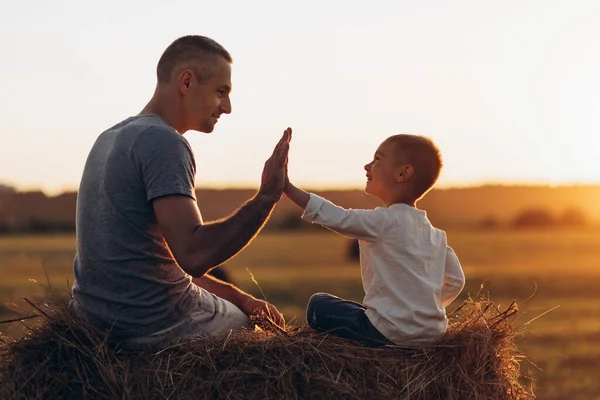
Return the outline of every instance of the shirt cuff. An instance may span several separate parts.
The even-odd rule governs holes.
[[[317,217],[319,211],[322,205],[326,200],[320,196],[310,193],[310,197],[306,207],[302,215],[302,219],[312,223]]]
[[[164,187],[157,190],[152,190],[147,193],[147,200],[151,201],[159,197],[171,195],[184,195],[190,197],[195,201],[197,201],[196,195],[195,193],[195,189],[189,187],[177,186],[171,187]]]

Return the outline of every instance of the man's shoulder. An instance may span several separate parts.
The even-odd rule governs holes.
[[[150,148],[167,149],[173,150],[178,148],[187,151],[191,151],[191,147],[188,141],[173,128],[165,123],[160,117],[152,115],[143,115],[131,118],[119,129],[128,134],[134,135],[135,139],[134,146],[142,150]]]
[[[139,134],[148,132],[158,134],[167,134],[175,136],[180,136],[177,131],[162,120],[159,116],[151,114],[140,115],[132,116],[118,123],[106,131],[118,131],[132,133],[137,133]]]

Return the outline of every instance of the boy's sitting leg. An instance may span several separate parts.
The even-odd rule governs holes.
[[[330,294],[324,293],[317,293],[312,295],[308,303],[307,312],[307,319],[309,326],[318,331],[326,331],[334,335],[358,342],[366,346],[376,347],[392,343],[380,333],[371,323],[365,313],[366,309],[362,304],[352,301],[346,300]]]

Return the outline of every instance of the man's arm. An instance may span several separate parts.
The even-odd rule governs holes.
[[[445,270],[442,291],[442,306],[445,308],[452,303],[460,293],[464,287],[465,283],[465,277],[458,259],[453,249],[448,246],[447,248],[446,257]]]
[[[192,198],[180,195],[167,196],[156,199],[153,204],[158,223],[173,255],[183,270],[195,277],[203,276],[208,270],[225,262],[244,248],[260,230],[264,225],[274,207],[276,200],[271,196],[259,192],[254,198],[248,201],[233,214],[222,220],[203,224],[197,204]]]
[[[285,324],[284,318],[279,312],[276,307],[264,301],[257,299],[234,286],[228,283],[222,281],[207,274],[199,278],[194,278],[193,282],[197,285],[223,299],[228,300],[249,316],[257,316],[264,315],[268,317],[279,326],[283,328]]]
[[[182,195],[172,195],[160,197],[152,201],[157,222],[168,245],[175,259],[184,271],[195,277],[200,277],[210,269],[224,262],[242,250],[262,228],[280,197],[283,190],[291,130],[288,128],[275,148],[272,155],[264,165],[261,187],[257,195],[246,203],[228,218],[208,224],[203,223],[198,206],[192,198]]]

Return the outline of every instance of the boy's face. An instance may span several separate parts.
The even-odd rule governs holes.
[[[394,153],[394,144],[389,141],[384,141],[377,150],[372,161],[364,166],[367,177],[367,182],[365,188],[365,192],[382,199],[384,203],[397,183],[398,163]]]

